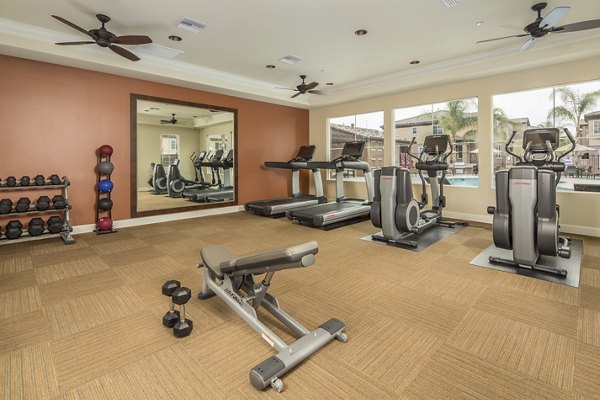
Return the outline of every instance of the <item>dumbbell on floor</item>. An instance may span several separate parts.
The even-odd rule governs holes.
[[[180,313],[179,311],[174,309],[175,305],[172,299],[173,292],[181,286],[179,281],[173,280],[169,280],[163,284],[162,289],[162,294],[169,297],[170,305],[170,309],[163,317],[163,324],[165,327],[172,328],[176,324],[179,319]]]
[[[186,312],[185,307],[186,303],[190,300],[191,296],[191,289],[184,287],[179,288],[175,289],[172,295],[172,302],[177,305],[179,305],[181,310],[179,319],[173,327],[173,332],[174,336],[179,338],[187,336],[190,334],[193,328],[193,322],[186,318]]]

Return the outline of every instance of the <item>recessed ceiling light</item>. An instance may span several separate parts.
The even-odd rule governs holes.
[[[366,29],[360,29],[355,31],[355,35],[360,36],[366,35],[368,33]]]
[[[482,26],[484,23],[484,21],[478,21],[477,23],[476,21],[476,26]]]
[[[327,82],[326,85],[330,85],[330,86],[335,84],[332,82]]]
[[[271,64],[270,64],[265,66],[267,67],[265,68],[272,69],[276,68],[276,66]]]
[[[414,65],[418,64],[421,62],[418,60],[413,60],[412,62],[411,60],[409,64]]]
[[[170,35],[169,37],[168,35],[168,39],[172,41],[177,41],[177,42],[182,40],[182,38],[178,36],[174,35]]]
[[[288,64],[294,64],[300,61],[302,61],[302,58],[292,55],[288,55],[283,57],[278,61]]]

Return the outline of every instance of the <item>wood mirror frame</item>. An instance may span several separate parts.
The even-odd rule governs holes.
[[[131,202],[131,217],[133,218],[191,211],[202,209],[217,208],[238,205],[238,110],[221,106],[204,104],[132,93],[130,96],[130,163],[131,177],[130,192]],[[198,203],[194,205],[182,207],[163,208],[144,211],[138,211],[138,181],[145,178],[138,176],[137,154],[138,146],[138,123],[137,118],[138,112],[137,108],[138,100],[144,100],[199,108],[229,112],[233,114],[233,148],[234,154],[233,173],[234,201],[207,203]]]

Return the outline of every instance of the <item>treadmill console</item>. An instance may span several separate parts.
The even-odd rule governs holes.
[[[549,142],[553,150],[558,149],[559,139],[559,128],[536,128],[534,129],[529,129],[524,131],[523,138],[523,144],[522,142],[523,149],[536,153],[542,152],[545,153],[549,151],[547,144]]]
[[[345,142],[341,157],[344,160],[350,160],[355,161],[359,160],[362,155],[365,145],[365,141],[354,141],[350,142]]]
[[[290,161],[303,162],[307,162],[312,160],[316,147],[317,146],[311,145],[305,145],[301,146],[295,158]]]

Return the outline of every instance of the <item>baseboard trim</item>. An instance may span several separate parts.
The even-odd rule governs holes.
[[[115,221],[113,226],[115,229],[131,227],[164,222],[186,219],[210,216],[219,215],[243,211],[245,207],[242,205],[228,207],[214,208],[203,210],[196,210],[188,212],[160,215],[145,217],[120,220]],[[73,234],[77,234],[93,232],[95,228],[95,224],[88,224],[84,225],[78,225],[73,227]]]
[[[593,237],[600,237],[600,228],[589,227],[573,225],[560,224],[560,229],[561,233],[575,234]],[[492,215],[484,215],[461,213],[445,211],[443,215],[449,218],[459,220],[463,220],[482,223],[491,224],[493,219]]]

